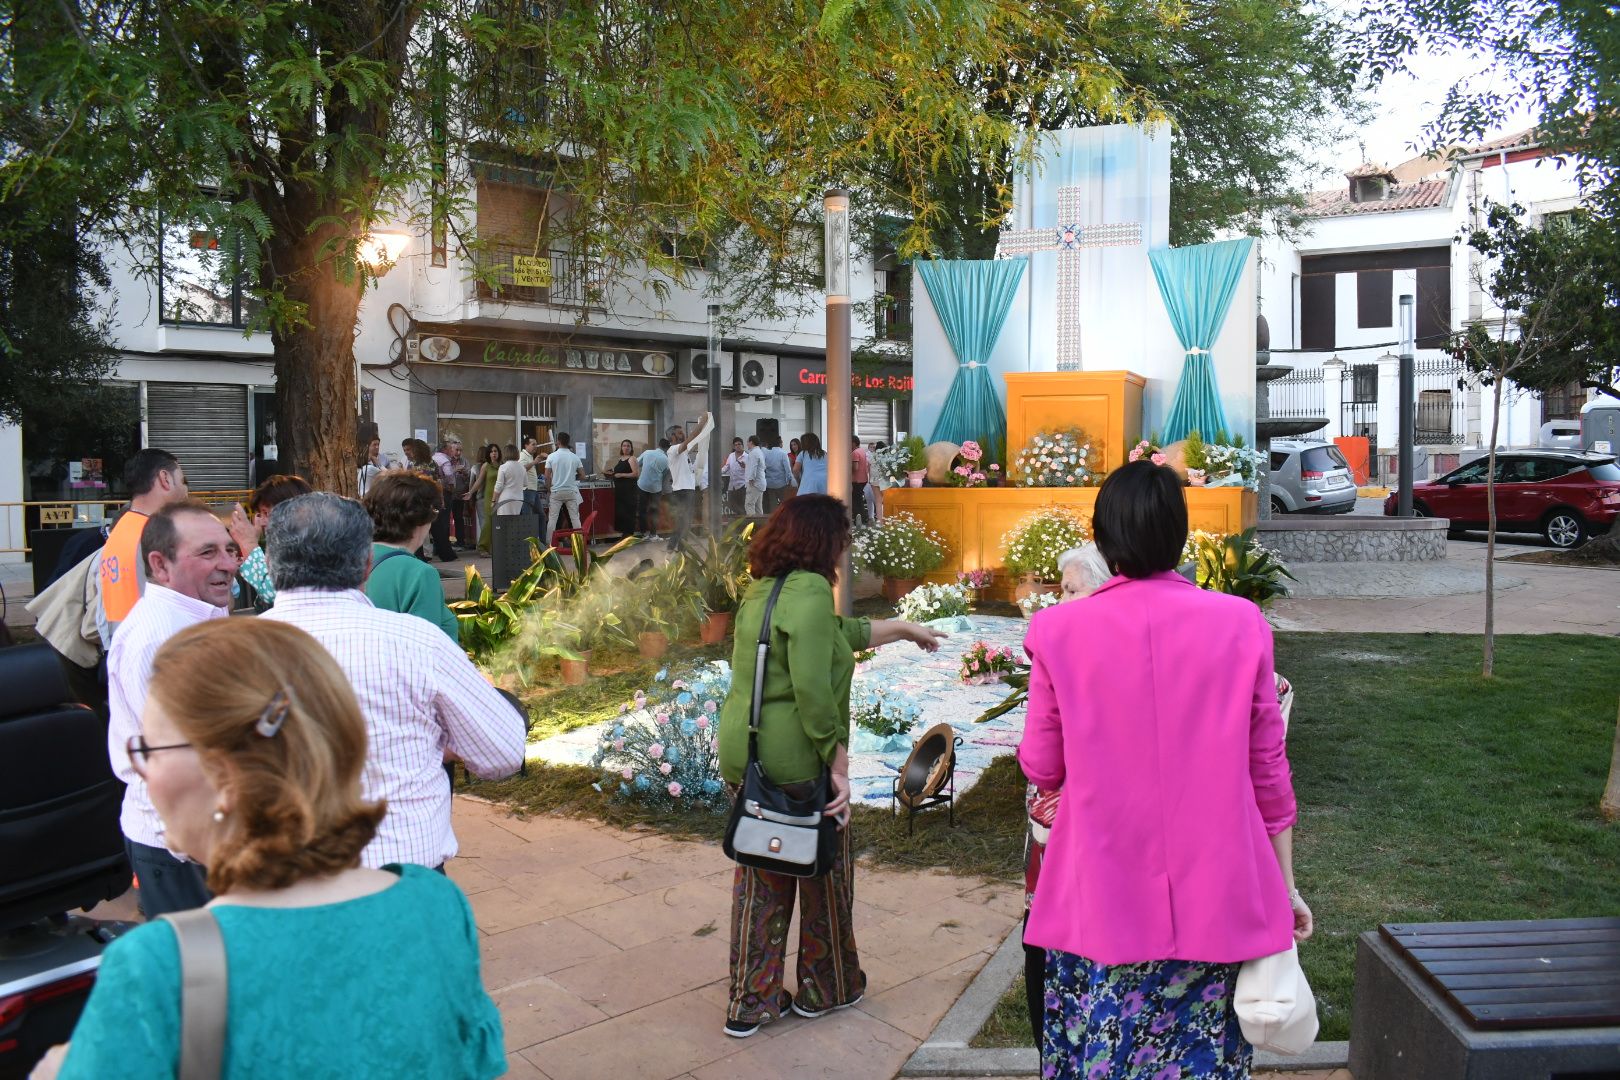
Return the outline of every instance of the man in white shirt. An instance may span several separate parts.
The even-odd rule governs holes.
[[[154,658],[165,642],[188,626],[228,615],[232,583],[240,561],[225,526],[201,502],[187,501],[169,505],[149,517],[141,537],[141,557],[147,572],[147,587],[113,639],[108,665],[110,718],[107,743],[113,770],[126,785],[120,821],[128,857],[140,883],[140,905],[148,918],[203,906],[211,899],[203,867],[176,857],[165,845],[164,827],[136,765],[144,763],[146,745],[141,724]],[[199,678],[229,678],[226,672],[197,672]],[[131,744],[141,763],[131,761]]]
[[[713,428],[713,416],[706,411],[699,425],[689,437],[681,425],[672,426],[667,433],[671,443],[668,453],[675,527],[668,546],[671,551],[677,550],[691,526],[696,509],[699,474],[704,471],[707,443]]]
[[[499,467],[493,497],[494,516],[514,516],[522,514],[525,510],[524,489],[525,472],[516,446],[508,443],[504,449],[502,463]]]
[[[744,513],[745,494],[747,483],[747,462],[742,437],[733,437],[731,450],[722,467],[722,473],[727,481],[726,494],[726,512],[734,516]]]
[[[524,512],[538,516],[542,513],[540,494],[540,463],[538,459],[541,443],[533,436],[529,436],[524,439],[523,447],[518,456],[519,463],[523,465],[525,472],[523,499]]]
[[[362,856],[362,865],[375,869],[390,863],[410,863],[437,868],[458,851],[451,825],[451,790],[442,762],[453,753],[475,777],[494,780],[516,772],[525,758],[526,722],[436,625],[418,616],[375,608],[361,589],[371,566],[372,521],[359,502],[319,491],[281,503],[273,510],[267,534],[270,572],[277,591],[276,605],[263,616],[300,627],[321,642],[347,674],[367,722],[368,752],[361,780],[364,800],[386,799],[387,814]]]
[[[544,538],[549,546],[563,507],[567,508],[574,529],[580,529],[582,525],[580,514],[581,498],[579,483],[583,476],[583,462],[573,450],[571,436],[565,432],[559,432],[556,438],[558,446],[547,458],[545,465],[546,478],[549,489],[549,507]]]
[[[747,442],[745,476],[745,498],[744,513],[750,517],[762,517],[764,497],[767,487],[765,463],[765,455],[757,436],[749,436]]]

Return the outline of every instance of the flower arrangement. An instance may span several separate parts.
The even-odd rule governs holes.
[[[957,572],[957,584],[967,590],[972,591],[977,591],[989,588],[993,581],[993,574],[991,570],[984,568]]]
[[[1156,465],[1165,465],[1168,461],[1162,449],[1157,443],[1157,436],[1139,441],[1128,453],[1127,458],[1130,463],[1146,458]]]
[[[984,453],[979,444],[971,439],[961,445],[958,456],[962,463],[952,467],[950,479],[953,486],[972,487],[983,486],[987,480],[987,474],[981,469]]]
[[[1278,596],[1288,594],[1283,578],[1294,579],[1278,553],[1260,544],[1253,529],[1226,536],[1200,532],[1192,534],[1184,551],[1184,560],[1196,563],[1196,581],[1201,588],[1245,597],[1263,608]]]
[[[669,668],[658,671],[652,692],[637,690],[632,702],[621,705],[619,718],[605,729],[590,765],[602,774],[594,789],[622,798],[632,798],[662,806],[693,806],[721,812],[730,804],[719,771],[717,733],[719,709],[731,684],[731,670],[724,661],[715,661],[691,671],[686,678],[669,679]]]
[[[1002,538],[1004,564],[1009,572],[1018,575],[1031,575],[1042,582],[1056,582],[1060,580],[1056,562],[1063,552],[1083,544],[1090,539],[1089,524],[1076,513],[1064,507],[1050,506],[1028,514]]]
[[[1068,487],[1092,485],[1098,481],[1089,464],[1093,450],[1084,433],[1078,427],[1043,431],[1035,435],[1012,463],[1011,474],[1016,487]]]
[[[968,614],[968,602],[966,588],[961,585],[937,584],[925,584],[913,590],[902,597],[895,608],[898,618],[913,622],[925,622],[962,616]]]
[[[870,736],[878,743],[885,743],[907,736],[916,725],[919,717],[919,707],[901,693],[878,686],[858,686],[852,691],[851,718],[856,728]]]
[[[973,643],[962,657],[959,672],[960,681],[969,684],[980,684],[998,681],[1002,674],[1011,673],[1017,670],[1016,656],[1011,648],[1004,645],[992,646],[981,640]]]
[[[899,486],[905,483],[911,457],[911,449],[905,442],[897,442],[871,452],[872,469],[875,477],[888,486]]]
[[[1061,593],[1036,592],[1027,595],[1017,601],[1017,605],[1027,618],[1035,612],[1062,602]]]
[[[945,544],[943,538],[915,516],[905,511],[894,511],[885,514],[881,520],[858,528],[854,532],[851,548],[852,560],[859,569],[889,578],[902,579],[915,579],[938,568],[945,560]]]
[[[1225,432],[1217,432],[1214,440],[1203,444],[1204,467],[1208,486],[1241,486],[1258,491],[1260,471],[1266,459],[1258,452],[1246,446],[1242,434],[1228,437]]]

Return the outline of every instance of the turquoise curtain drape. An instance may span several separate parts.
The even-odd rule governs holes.
[[[1025,259],[1003,260],[933,260],[918,262],[919,273],[959,363],[940,416],[931,435],[931,441],[1001,440],[1005,433],[1005,419],[988,364],[1025,269]]]
[[[1207,438],[1227,428],[1210,351],[1224,324],[1238,283],[1253,245],[1252,237],[1195,246],[1154,250],[1148,253],[1155,277],[1178,338],[1186,352],[1186,360],[1162,437],[1166,443],[1185,438],[1194,429]]]

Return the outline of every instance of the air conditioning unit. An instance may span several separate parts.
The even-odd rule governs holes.
[[[704,349],[692,349],[681,352],[678,380],[680,386],[693,388],[706,388],[708,384],[710,354]],[[721,388],[726,389],[733,388],[735,375],[732,353],[722,351],[718,355],[718,360]]]
[[[742,352],[737,355],[735,385],[737,393],[762,397],[775,395],[778,382],[778,359],[776,355]]]

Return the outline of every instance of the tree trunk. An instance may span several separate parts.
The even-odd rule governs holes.
[[[1497,529],[1497,520],[1495,496],[1495,476],[1496,450],[1499,433],[1501,405],[1501,392],[1506,377],[1499,374],[1493,387],[1492,402],[1492,418],[1487,471],[1487,547],[1485,569],[1485,618],[1483,652],[1483,676],[1488,678],[1494,675],[1494,558]]]
[[[302,268],[285,286],[288,299],[305,305],[305,317],[298,326],[273,334],[277,413],[277,442],[284,471],[299,473],[317,489],[352,496],[357,494],[357,453],[358,386],[354,348],[355,327],[364,285],[362,276],[347,270],[342,261],[320,247],[331,229],[323,229],[296,246],[290,261],[278,263]]]
[[[1616,730],[1607,782],[1600,806],[1601,812],[1606,821],[1620,822],[1620,718],[1617,718]]]

